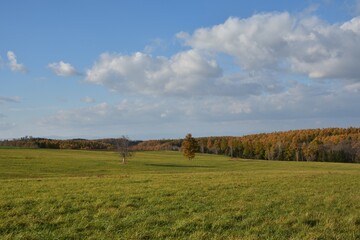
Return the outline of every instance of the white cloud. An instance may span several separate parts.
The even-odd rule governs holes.
[[[95,99],[91,97],[87,96],[83,98],[82,101],[86,103],[94,103],[95,101]]]
[[[206,59],[210,56],[194,50],[181,52],[169,58],[161,57],[153,57],[150,55],[142,53],[136,53],[132,55],[116,55],[102,54],[99,61],[95,63],[93,67],[87,71],[86,81],[95,84],[103,85],[112,91],[133,95],[139,94],[147,96],[164,96],[168,97],[177,96],[236,96],[239,98],[245,98],[251,95],[259,95],[265,92],[278,92],[283,88],[274,74],[270,71],[258,71],[255,73],[241,72],[223,76],[222,70],[214,59]]]
[[[23,64],[19,64],[17,61],[16,55],[12,51],[8,51],[7,53],[7,57],[9,61],[9,66],[11,70],[11,71],[16,72],[23,72],[23,73],[27,72],[27,70]]]
[[[217,78],[223,73],[215,61],[211,59],[207,59],[203,54],[195,50],[190,50],[176,54],[170,58],[162,57],[153,57],[150,55],[138,52],[132,55],[107,54],[107,53],[101,55],[99,60],[92,68],[87,71],[86,78],[87,82],[106,86],[108,88],[113,91],[127,93],[139,93],[147,95],[188,94],[198,90],[199,86],[205,85]]]
[[[52,70],[56,75],[61,76],[72,76],[79,75],[79,74],[76,70],[71,64],[60,61],[61,62],[56,62],[48,64],[48,68]]]
[[[185,44],[197,49],[219,53],[224,53],[234,57],[243,70],[253,70],[266,69],[290,71],[306,74],[311,78],[328,78],[359,79],[360,69],[357,63],[360,58],[360,16],[342,24],[329,24],[314,16],[297,17],[286,12],[282,13],[274,13],[256,14],[247,19],[230,18],[223,23],[209,28],[199,28],[192,34],[182,32],[178,34],[178,38],[183,39]]]

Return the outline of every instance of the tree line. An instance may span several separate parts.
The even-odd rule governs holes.
[[[61,140],[42,138],[35,138],[26,136],[21,138],[9,140],[4,140],[0,141],[0,146],[14,147],[29,148],[37,148],[60,149],[71,149],[92,150],[110,150],[114,147],[109,143],[105,141],[93,140],[79,139]]]
[[[200,153],[221,154],[236,158],[258,159],[271,160],[306,161],[339,162],[360,163],[360,128],[325,128],[323,129],[315,129],[295,130],[280,132],[255,134],[239,137],[226,136],[220,137],[206,137],[196,138],[198,147],[196,151]],[[73,149],[96,150],[116,150],[118,145],[118,139],[113,138],[109,139],[88,140],[84,139],[58,140],[40,138],[24,137],[24,138],[0,141],[0,146],[6,146],[38,148]],[[163,140],[130,141],[129,146],[132,151],[150,151],[165,150],[180,151],[183,139],[161,139]]]
[[[236,158],[271,160],[304,161],[339,162],[360,163],[360,128],[354,128],[333,128],[313,129],[295,130],[280,132],[255,134],[239,137],[228,136],[206,137],[196,138],[198,147],[197,152],[201,153],[218,154],[225,155]],[[176,140],[158,140],[144,141],[133,147],[138,151],[161,150],[180,150],[183,140],[178,139]]]
[[[119,143],[124,137],[118,138],[98,139],[94,140],[80,139],[71,139],[63,140],[55,139],[39,138],[35,138],[31,136],[26,136],[17,139],[5,140],[0,141],[0,146],[9,147],[32,148],[62,149],[67,149],[90,150],[117,150]],[[142,141],[129,141],[129,146],[130,148],[140,143]]]
[[[223,154],[228,156],[252,159],[275,160],[300,161],[342,162],[360,163],[360,128],[349,128],[345,129],[339,128],[328,128],[324,129],[317,129],[297,130],[282,132],[278,132],[266,134],[256,134],[239,137],[216,137],[198,138],[199,147],[199,151],[203,153]]]

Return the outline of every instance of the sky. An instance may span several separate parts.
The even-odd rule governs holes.
[[[142,0],[102,1],[96,0],[58,1],[36,0],[0,0],[0,139],[8,139],[26,136],[55,138],[101,138],[127,136],[135,140],[174,138],[181,138],[190,133],[197,137],[206,136],[239,136],[248,134],[296,129],[336,127],[360,127],[360,0],[306,0],[302,1],[268,0],[239,1],[235,0],[186,0],[178,1]]]

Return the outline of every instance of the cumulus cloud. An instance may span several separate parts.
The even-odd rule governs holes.
[[[231,17],[224,23],[208,28],[202,28],[198,29],[191,35],[187,33],[183,32],[176,34],[179,38],[184,40],[185,44],[197,49],[207,50],[225,53],[236,57],[240,65],[246,69],[262,68],[265,66],[270,66],[275,64],[279,54],[284,56],[286,51],[286,44],[283,38],[292,26],[291,16],[287,13],[279,14],[258,14],[246,19],[242,19]]]
[[[340,24],[329,24],[314,16],[306,15],[292,15],[287,12],[280,13],[268,13],[256,14],[248,18],[243,19],[231,17],[221,24],[208,28],[201,28],[196,30],[191,34],[182,32],[176,36],[193,49],[180,52],[170,57],[153,56],[149,54],[139,52],[129,55],[103,53],[99,59],[86,73],[86,82],[105,86],[112,91],[121,93],[163,96],[179,96],[208,95],[235,96],[242,98],[284,92],[287,87],[283,77],[292,74],[301,75],[305,74],[311,79],[344,79],[352,82],[360,80],[360,70],[357,63],[360,58],[360,48],[356,47],[360,44],[360,16]],[[231,74],[224,72],[217,60],[219,54],[225,54],[234,58],[239,67],[239,71]]]
[[[207,28],[200,28],[191,33],[180,32],[176,36],[192,49],[180,52],[170,57],[153,56],[149,54],[139,52],[129,55],[104,53],[92,67],[86,71],[85,82],[102,85],[114,92],[129,94],[139,94],[147,96],[235,96],[239,99],[243,99],[253,96],[264,96],[287,91],[289,78],[294,79],[301,78],[305,75],[310,79],[342,79],[345,86],[360,81],[360,69],[357,65],[360,54],[360,48],[356,47],[360,44],[360,16],[345,22],[331,25],[310,13],[295,15],[286,12],[280,13],[266,13],[256,14],[248,18],[242,18],[231,17],[221,24]],[[233,58],[239,68],[235,71],[224,71],[219,59],[223,55]]]
[[[207,58],[198,51],[194,50],[181,52],[176,54],[170,58],[162,57],[154,57],[148,54],[138,52],[132,55],[110,54],[106,53],[101,55],[99,60],[95,63],[93,67],[86,72],[86,82],[103,85],[113,91],[120,92],[134,92],[149,95],[186,94],[196,91],[199,87],[221,76],[222,70],[217,64],[215,60]]]
[[[182,51],[169,57],[156,56],[140,52],[129,55],[103,53],[86,73],[85,82],[101,85],[114,92],[121,93],[121,97],[129,97],[132,101],[125,100],[116,104],[102,103],[89,105],[83,108],[60,111],[43,122],[47,124],[54,123],[76,129],[83,128],[110,129],[127,129],[136,123],[136,128],[161,125],[158,135],[196,123],[196,127],[208,126],[205,132],[227,124],[247,122],[247,126],[257,121],[262,123],[266,130],[266,121],[289,123],[290,128],[294,128],[293,121],[297,121],[296,127],[315,127],[315,122],[332,122],[328,119],[344,118],[346,120],[333,122],[345,124],[360,119],[360,113],[356,104],[360,99],[360,70],[357,63],[360,58],[360,16],[345,22],[330,24],[310,14],[293,15],[286,12],[256,14],[251,17],[243,19],[233,17],[218,25],[208,28],[200,28],[191,33],[182,33],[176,34],[190,50]],[[233,60],[232,65],[223,67],[224,58]],[[93,103],[94,99],[85,96],[84,102]],[[231,134],[236,134],[237,125],[233,124]],[[316,81],[312,79],[327,79],[323,81]],[[282,125],[277,123],[278,128],[283,129]],[[308,125],[301,125],[302,121]]]
[[[74,76],[79,75],[79,73],[71,64],[60,61],[61,62],[56,62],[48,64],[48,68],[53,71],[56,75],[61,76]]]
[[[24,65],[17,62],[17,58],[13,51],[8,51],[7,53],[7,57],[9,62],[9,66],[11,70],[11,71],[16,72],[20,72],[24,73],[28,71]]]
[[[360,73],[357,62],[360,57],[360,50],[357,46],[360,42],[360,17],[356,17],[342,24],[329,24],[314,16],[298,17],[283,11],[283,13],[272,13],[256,14],[248,18],[242,19],[231,17],[223,23],[209,28],[202,28],[195,30],[192,34],[181,32],[176,36],[183,40],[185,44],[193,48],[218,53],[224,53],[234,57],[241,68],[246,70],[272,69],[277,71],[282,70],[305,74],[312,78],[328,78],[359,79]]]

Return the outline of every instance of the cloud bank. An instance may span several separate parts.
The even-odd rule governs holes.
[[[180,95],[184,96],[203,95],[258,95],[286,88],[285,84],[279,80],[290,76],[294,78],[305,77],[310,80],[323,79],[337,79],[349,84],[360,81],[360,69],[357,64],[360,57],[360,17],[356,17],[346,22],[337,24],[330,24],[314,16],[301,17],[285,12],[281,13],[270,13],[256,14],[248,18],[243,19],[231,17],[221,24],[207,28],[200,28],[191,33],[180,32],[176,35],[190,50],[180,52],[170,57],[154,56],[139,52],[129,55],[103,53],[99,59],[86,73],[86,82],[101,85],[114,92],[148,95]],[[225,55],[233,59],[239,70],[229,73],[225,71],[218,60],[221,55]]]
[[[232,126],[232,134],[237,134],[236,126],[257,124],[267,130],[267,122],[277,129],[287,128],[319,127],[321,123],[347,126],[360,120],[360,111],[357,105],[360,100],[360,69],[358,65],[360,58],[360,16],[345,22],[334,24],[330,24],[313,15],[293,15],[287,12],[256,14],[248,18],[229,17],[224,23],[206,28],[200,28],[191,33],[181,32],[176,35],[182,42],[186,49],[178,52],[171,56],[153,56],[148,53],[138,52],[133,54],[103,53],[95,63],[86,71],[85,82],[103,86],[112,92],[117,93],[125,100],[115,103],[106,103],[94,104],[90,97],[83,100],[91,105],[85,107],[60,111],[42,122],[49,124],[55,122],[74,129],[96,126],[121,126],[125,129],[133,124],[146,127],[162,124],[170,128],[159,131],[169,131],[175,126],[195,131],[206,126],[209,134],[214,134],[209,129],[225,130]],[[226,65],[230,58],[231,65]],[[248,128],[243,126],[242,132]]]

